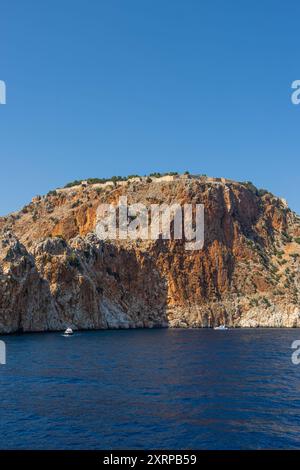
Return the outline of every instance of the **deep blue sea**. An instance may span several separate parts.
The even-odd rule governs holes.
[[[223,331],[203,330],[162,330],[136,330],[80,332],[67,339],[59,333],[30,334],[2,337],[7,345],[7,365],[0,367],[0,449],[224,449],[300,448],[300,367],[291,363],[291,342],[300,338],[300,329],[239,329]]]

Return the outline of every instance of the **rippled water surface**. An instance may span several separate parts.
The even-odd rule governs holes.
[[[0,448],[65,449],[161,449],[188,449],[300,448],[300,367],[291,363],[291,342],[300,338],[300,330],[239,330],[217,331],[205,330],[138,330],[85,332],[66,339],[59,333],[1,337],[7,344],[7,366],[0,366]]]

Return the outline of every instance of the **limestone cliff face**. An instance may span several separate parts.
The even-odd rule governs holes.
[[[76,329],[149,327],[160,326],[183,327],[205,327],[225,323],[234,326],[300,326],[299,284],[300,220],[286,205],[284,201],[266,192],[259,193],[252,185],[201,178],[179,179],[173,181],[153,182],[144,179],[113,187],[102,188],[92,185],[53,192],[43,197],[37,197],[19,212],[0,219],[0,332],[60,330],[70,326]],[[116,203],[121,195],[126,195],[129,203],[203,203],[205,208],[205,241],[203,249],[198,251],[185,251],[183,241],[100,241],[94,233],[97,207],[102,202]]]

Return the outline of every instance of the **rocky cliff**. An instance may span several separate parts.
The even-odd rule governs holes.
[[[300,326],[299,284],[300,218],[287,207],[286,202],[265,191],[257,191],[252,184],[203,178],[179,178],[172,181],[131,180],[121,185],[80,185],[69,189],[53,191],[45,196],[35,198],[20,211],[0,219],[0,332],[60,330],[70,326],[76,329],[150,327],[160,326],[181,327],[206,327],[225,323],[232,326],[251,327],[261,326],[288,327]],[[202,203],[205,208],[205,242],[202,250],[186,251],[181,240],[132,241],[100,241],[95,234],[96,213],[99,203],[116,203],[121,195],[126,195],[129,203]]]

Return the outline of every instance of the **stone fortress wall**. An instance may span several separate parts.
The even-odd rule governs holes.
[[[89,187],[95,189],[97,188],[102,189],[112,187],[112,188],[120,186],[127,186],[132,183],[136,183],[147,182],[150,178],[151,182],[155,183],[159,183],[170,182],[181,180],[196,179],[204,182],[213,183],[234,183],[234,181],[223,177],[218,178],[210,177],[203,175],[177,174],[179,175],[166,175],[159,177],[151,177],[144,176],[131,178],[126,181],[107,181],[103,183],[97,183],[91,184],[86,181],[82,181],[80,185],[73,186],[68,188],[60,188],[56,189],[57,192],[62,193],[67,193],[73,191],[77,191],[83,188]]]

